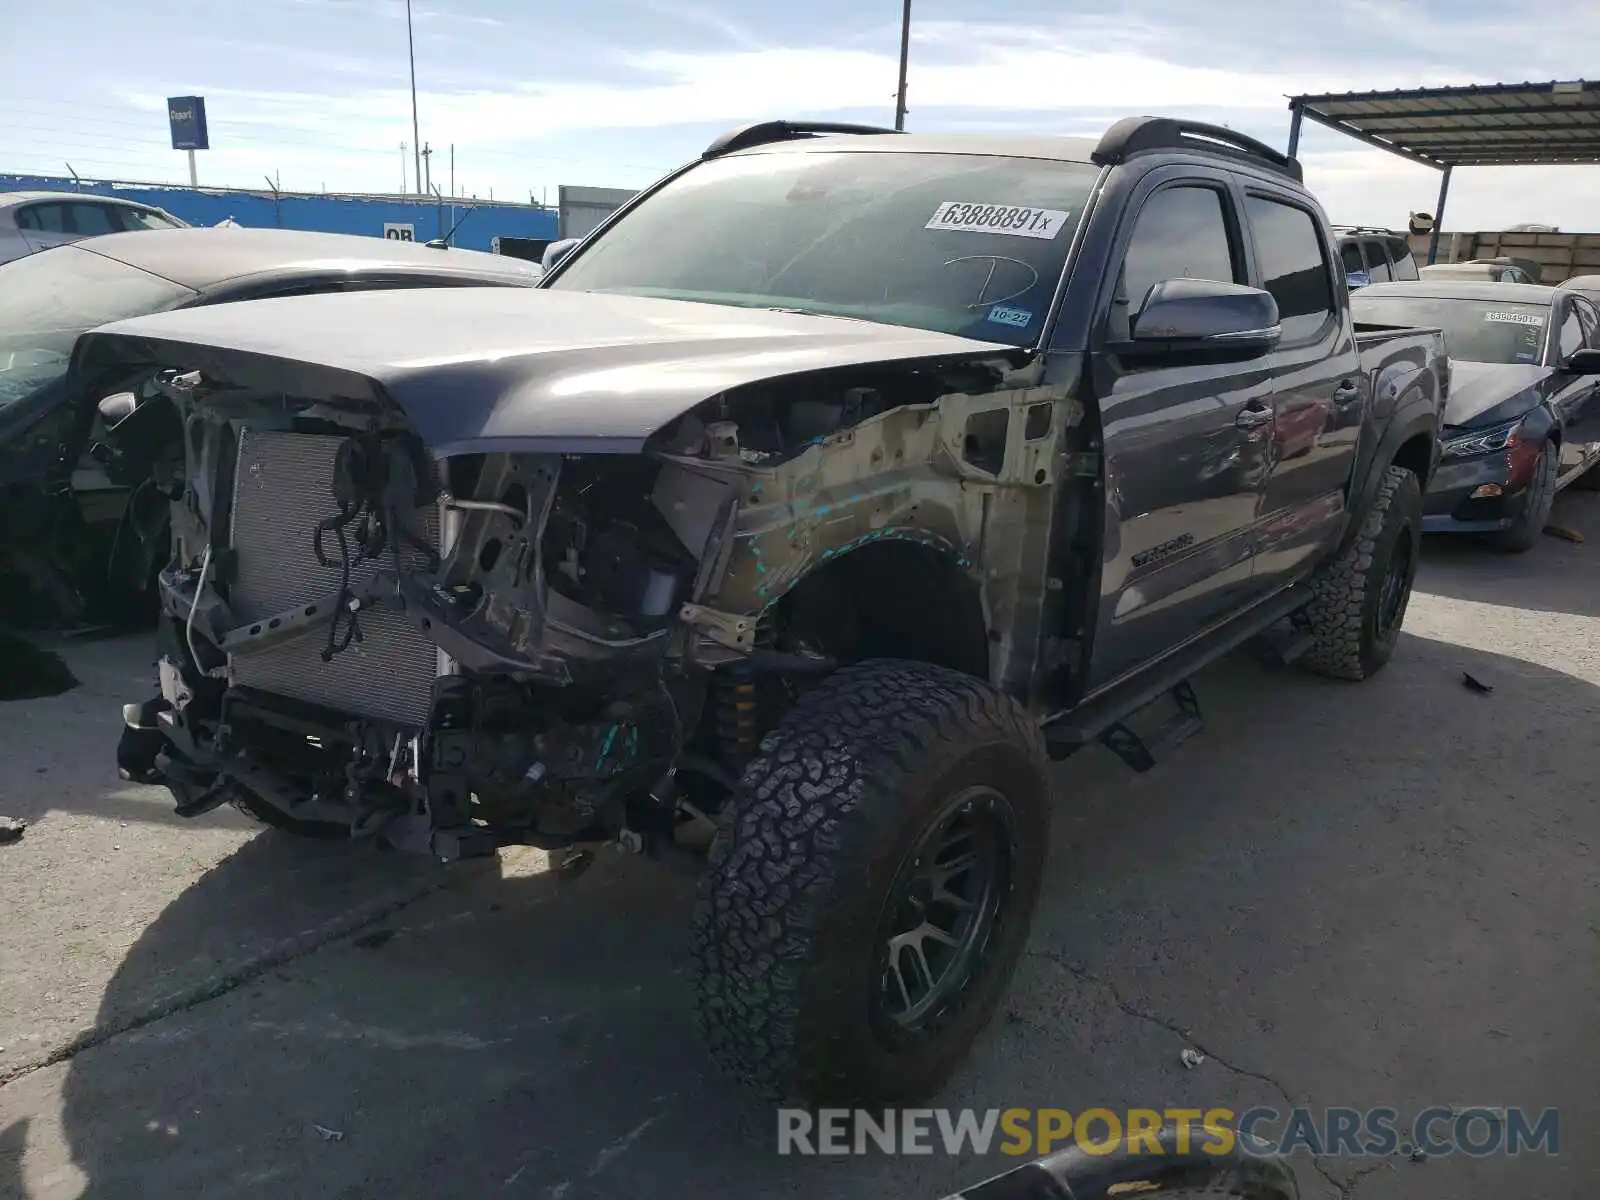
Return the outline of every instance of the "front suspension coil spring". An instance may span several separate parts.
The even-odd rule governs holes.
[[[741,766],[756,753],[761,734],[760,694],[757,681],[750,669],[741,665],[728,669],[719,681],[717,717],[719,736],[724,755],[731,764]]]
[[[747,664],[736,664],[718,673],[716,703],[718,736],[723,756],[731,768],[740,769],[756,752],[767,724],[769,681],[760,679]],[[758,620],[753,641],[756,647],[771,648],[776,638],[769,612]]]

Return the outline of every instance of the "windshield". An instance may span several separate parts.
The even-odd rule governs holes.
[[[1358,323],[1443,329],[1448,356],[1466,361],[1506,364],[1527,364],[1541,362],[1550,307],[1544,304],[1508,303],[1499,300],[1382,296],[1361,292],[1352,296],[1352,316]]]
[[[0,409],[25,398],[65,376],[75,340],[81,333],[102,324],[167,308],[195,293],[165,279],[69,244],[0,265]]]
[[[549,286],[556,289],[608,292],[851,317],[1020,345],[1037,341],[1098,168],[1085,164],[977,155],[887,152],[803,152],[730,156],[697,165],[641,204],[566,267]]]

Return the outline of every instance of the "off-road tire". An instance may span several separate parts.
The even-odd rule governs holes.
[[[1049,826],[1047,759],[1039,728],[1020,705],[975,677],[912,661],[872,660],[841,670],[804,695],[779,726],[763,739],[722,819],[700,887],[692,938],[692,971],[699,1001],[699,1024],[713,1057],[724,1070],[768,1098],[812,1103],[890,1103],[922,1098],[936,1090],[961,1061],[999,1003],[1023,949],[1044,870]],[[949,798],[979,783],[997,788],[1010,806],[1009,881],[971,981],[926,1040],[896,1045],[870,1017],[874,954],[887,900],[906,856]]]
[[[1422,495],[1417,475],[1403,468],[1390,466],[1386,473],[1353,541],[1338,559],[1324,567],[1312,581],[1313,599],[1305,612],[1315,644],[1299,661],[1308,669],[1331,678],[1362,681],[1379,671],[1391,658],[1409,599],[1421,545]],[[1390,560],[1401,547],[1402,538],[1410,541],[1410,571],[1397,615],[1386,632],[1379,632],[1379,608]]]
[[[1559,468],[1559,449],[1554,442],[1546,441],[1541,449],[1540,459],[1529,482],[1523,509],[1513,525],[1488,538],[1491,549],[1504,553],[1524,553],[1532,549],[1539,539],[1549,519],[1553,505]]]

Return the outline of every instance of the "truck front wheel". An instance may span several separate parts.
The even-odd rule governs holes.
[[[814,1103],[889,1103],[925,1097],[947,1079],[991,1016],[1020,957],[1040,887],[1049,834],[1047,760],[1038,727],[1019,704],[973,677],[917,662],[874,660],[841,671],[807,694],[761,745],[721,823],[695,913],[693,956],[702,1030],[720,1066],[768,1097]]]
[[[1364,680],[1379,671],[1392,656],[1409,601],[1421,553],[1422,495],[1416,474],[1392,465],[1387,471],[1353,541],[1338,559],[1324,567],[1312,582],[1313,599],[1305,612],[1315,643],[1302,660],[1306,667],[1323,675],[1348,680]]]

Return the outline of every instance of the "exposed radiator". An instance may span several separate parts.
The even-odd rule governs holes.
[[[330,487],[341,437],[246,430],[240,436],[232,508],[232,543],[237,555],[237,572],[230,596],[232,610],[243,620],[258,620],[333,594],[339,588],[340,568],[321,566],[312,548],[316,525],[336,511]],[[323,705],[354,714],[417,726],[425,724],[439,661],[436,646],[395,609],[379,607],[358,614],[363,637],[325,664],[320,657],[328,639],[325,625],[287,643],[230,655],[233,681],[239,685]],[[408,527],[433,546],[440,545],[440,520],[436,507],[416,511]],[[391,554],[380,563],[364,562],[352,569],[351,585],[358,588],[382,566],[393,567]],[[408,548],[400,558],[411,570],[423,566],[422,555]],[[336,561],[337,540],[324,536],[324,554]]]

